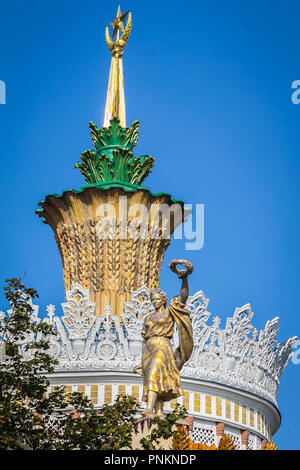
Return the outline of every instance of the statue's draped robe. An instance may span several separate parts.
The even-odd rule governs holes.
[[[173,297],[169,306],[162,315],[153,314],[146,318],[143,326],[142,335],[144,339],[142,355],[142,365],[135,368],[137,373],[142,372],[144,381],[143,397],[143,401],[147,401],[147,396],[149,391],[155,391],[158,395],[158,399],[165,401],[171,400],[179,396],[183,395],[180,378],[180,370],[185,362],[190,358],[193,348],[193,340],[192,327],[188,310],[178,297]],[[178,328],[180,340],[179,348],[174,353],[170,343],[174,330],[175,322]]]

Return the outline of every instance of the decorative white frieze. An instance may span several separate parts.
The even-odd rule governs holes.
[[[250,304],[236,309],[232,317],[227,318],[226,325],[222,330],[220,317],[215,316],[209,324],[211,314],[207,310],[209,301],[201,290],[187,300],[187,305],[193,326],[194,342],[194,349],[189,362],[185,364],[181,372],[182,377],[211,381],[253,393],[276,403],[280,377],[291,356],[296,337],[287,340],[280,344],[275,340],[279,327],[279,318],[268,321],[264,329],[258,332],[251,323],[253,315]],[[131,301],[124,304],[124,313],[120,318],[112,312],[112,307],[108,305],[104,307],[103,315],[95,316],[95,303],[91,302],[89,292],[76,283],[66,295],[66,302],[62,303],[63,316],[55,315],[55,307],[50,304],[47,308],[47,316],[42,320],[38,317],[39,307],[32,304],[32,320],[48,322],[55,327],[56,335],[51,338],[50,353],[60,362],[56,370],[65,371],[92,370],[133,372],[133,367],[141,362],[142,342],[141,332],[145,317],[154,311],[150,298],[150,290],[145,286],[131,293]],[[178,333],[175,328],[174,338],[172,342],[174,347],[179,343]],[[28,337],[20,347],[24,352],[24,345],[32,341],[33,337]]]
[[[125,333],[127,339],[131,356],[131,359],[140,361],[141,356],[141,343],[142,341],[141,332],[143,325],[145,316],[155,311],[150,299],[150,291],[145,285],[136,291],[131,293],[131,302],[124,302],[124,313],[121,317]]]

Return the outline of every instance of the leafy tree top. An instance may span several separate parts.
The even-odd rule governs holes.
[[[56,387],[49,392],[49,381],[45,375],[54,370],[56,362],[48,353],[51,338],[55,333],[52,327],[45,321],[37,323],[32,306],[32,300],[38,296],[35,290],[26,288],[21,280],[13,278],[6,281],[5,296],[11,306],[8,316],[1,316],[0,337],[5,353],[0,361],[0,450],[28,449],[33,450],[85,450],[130,449],[132,445],[132,436],[135,430],[139,405],[133,396],[120,395],[112,405],[105,405],[99,409],[94,406],[87,397],[80,393],[65,394],[65,387]],[[177,433],[176,421],[186,413],[185,409],[178,407],[162,419],[157,417],[153,419],[154,426],[149,437],[140,441],[143,449],[155,449],[162,439],[168,439]],[[22,352],[20,349],[28,335],[31,339]]]

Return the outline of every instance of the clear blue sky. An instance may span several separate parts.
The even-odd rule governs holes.
[[[136,154],[150,154],[156,156],[156,164],[145,184],[155,192],[165,191],[185,203],[205,203],[205,244],[203,250],[184,252],[184,241],[174,240],[167,251],[161,277],[161,285],[171,297],[178,290],[178,281],[166,266],[173,257],[187,257],[196,267],[191,282],[191,292],[202,289],[211,300],[210,311],[224,320],[238,307],[249,301],[255,313],[254,323],[257,328],[263,328],[267,320],[280,316],[279,340],[300,334],[298,299],[299,285],[299,145],[300,105],[291,104],[292,82],[300,78],[299,29],[300,6],[298,1],[228,0],[179,2],[174,0],[144,2],[129,0],[121,5],[123,11],[132,10],[134,26],[124,57],[127,121],[140,120],[141,134]],[[49,303],[56,304],[58,310],[64,296],[61,262],[51,229],[34,212],[46,194],[80,187],[84,182],[79,171],[73,168],[83,150],[91,148],[88,121],[92,120],[102,125],[110,61],[110,56],[104,41],[104,28],[114,18],[118,3],[98,0],[19,0],[8,2],[0,0],[1,25],[0,32],[1,55],[0,76],[7,86],[7,105],[0,105],[1,205],[2,222],[0,236],[1,264],[0,279],[26,274],[25,283],[39,291],[42,314]],[[283,424],[274,439],[282,449],[299,449],[299,405],[300,365],[289,364],[282,378],[278,400]],[[0,309],[7,306],[1,300]]]

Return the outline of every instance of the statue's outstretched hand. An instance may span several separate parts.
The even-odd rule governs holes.
[[[192,273],[194,269],[193,265],[189,262],[181,259],[182,260],[172,260],[169,266],[172,271],[177,274],[178,278],[182,280],[182,283],[179,298],[180,296],[180,301],[185,305],[189,295],[188,279],[188,275]],[[176,265],[180,265],[185,266],[186,270],[179,270]]]
[[[185,260],[177,260],[175,259],[171,261],[169,266],[172,272],[176,273],[178,277],[178,278],[183,279],[185,278],[193,272],[194,269],[193,264]],[[177,267],[177,265],[181,265],[187,268],[186,270],[179,270]]]
[[[189,274],[187,270],[180,270],[177,275],[178,275],[178,278],[181,279],[186,278]]]

